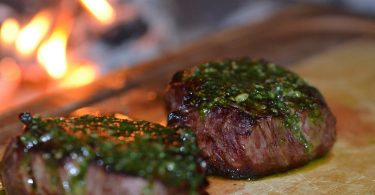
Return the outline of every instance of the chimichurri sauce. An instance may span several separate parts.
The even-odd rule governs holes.
[[[98,117],[89,115],[73,118],[42,118],[38,116],[29,117],[20,115],[20,119],[26,124],[26,132],[19,138],[24,146],[26,153],[34,151],[41,152],[44,160],[53,167],[57,164],[62,163],[64,159],[69,158],[74,162],[69,164],[71,168],[68,172],[70,177],[70,181],[66,181],[63,185],[64,190],[71,194],[81,193],[85,184],[84,180],[89,164],[94,163],[103,166],[106,170],[138,176],[146,178],[152,184],[152,180],[159,180],[168,185],[179,186],[187,186],[192,194],[204,181],[203,163],[199,158],[199,150],[196,144],[196,139],[191,129],[185,128],[170,128],[144,121],[133,121],[120,119],[112,117]]]
[[[194,70],[179,72],[174,77],[187,85],[185,86],[191,86],[190,92],[190,96],[184,99],[185,103],[198,108],[202,117],[206,116],[214,106],[228,107],[233,106],[247,113],[255,120],[269,116],[273,116],[280,117],[286,127],[292,130],[293,134],[298,141],[304,145],[307,152],[311,149],[311,145],[306,140],[302,132],[300,120],[298,114],[303,111],[307,111],[310,119],[317,121],[321,114],[318,105],[322,103],[322,98],[319,92],[314,88],[310,86],[301,78],[296,74],[274,64],[259,60],[241,59],[243,60],[227,60],[219,62],[211,62],[199,65]]]

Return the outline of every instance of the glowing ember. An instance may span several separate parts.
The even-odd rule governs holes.
[[[115,17],[115,13],[111,5],[105,0],[80,0],[80,1],[90,12],[95,18],[103,24],[107,25],[112,23],[114,21]]]
[[[20,26],[19,28],[19,24],[15,19],[11,18],[7,18],[3,23],[1,29],[0,38],[3,45],[8,46],[12,45],[15,41],[19,32]]]
[[[18,37],[16,41],[16,46],[17,50],[21,55],[25,56],[29,56],[35,51],[37,47],[48,32],[52,24],[51,17],[50,13],[46,11],[41,11],[43,12],[40,12],[32,18],[31,22],[24,27],[20,32]]]
[[[97,71],[94,65],[90,64],[84,64],[86,65],[81,65],[77,67],[72,68],[67,74],[60,84],[60,87],[65,88],[73,88],[83,86],[88,84],[94,81],[97,75]]]

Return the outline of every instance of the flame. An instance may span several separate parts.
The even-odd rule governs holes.
[[[68,14],[68,11],[65,11],[57,18],[56,27],[50,37],[43,43],[39,49],[37,54],[37,58],[39,62],[46,70],[48,74],[52,77],[56,79],[61,79],[58,87],[65,88],[73,88],[83,86],[88,84],[95,80],[97,73],[96,69],[94,65],[89,63],[77,65],[77,66],[67,66],[70,65],[68,61],[66,52],[68,39],[72,25],[73,21],[72,15]]]
[[[28,57],[35,57],[38,62],[48,74],[52,78],[59,81],[54,83],[56,87],[67,88],[79,87],[88,84],[94,81],[98,74],[95,64],[88,63],[72,66],[71,60],[67,55],[68,40],[72,29],[73,24],[74,14],[70,7],[66,7],[64,3],[56,9],[57,14],[53,13],[52,9],[44,10],[37,13],[26,25],[21,28],[18,21],[10,17],[4,21],[0,29],[0,43],[7,48],[13,45],[19,57],[27,58],[20,61],[30,62]],[[115,19],[115,12],[112,6],[105,0],[78,0],[101,24],[106,25],[111,24]],[[14,75],[11,77],[19,78],[13,70]],[[9,58],[4,63],[10,64]]]
[[[9,18],[5,20],[2,25],[0,35],[1,42],[6,46],[8,46],[14,43],[17,38],[20,28],[19,24],[16,19],[11,18]]]
[[[103,24],[107,25],[112,23],[115,19],[115,12],[111,5],[109,4],[107,0],[80,0],[80,1],[90,12],[97,20]]]
[[[46,42],[43,43],[39,49],[37,54],[37,58],[39,62],[46,70],[50,76],[56,79],[58,79],[62,78],[65,74],[67,70],[66,49],[66,48],[68,37],[67,33],[62,29],[57,29]]]
[[[19,53],[24,56],[29,56],[35,51],[37,47],[48,32],[51,26],[52,22],[50,13],[46,11],[41,11],[33,17],[31,21],[21,30],[18,37],[16,41],[16,48]]]
[[[67,43],[71,28],[72,23],[72,19],[68,12],[62,12],[57,19],[56,26],[51,35],[39,48],[37,54],[37,58],[40,64],[45,68],[47,72],[51,77],[56,79],[60,79],[64,77],[67,71],[68,66],[66,54]]]
[[[65,88],[71,88],[80,87],[88,84],[94,81],[97,76],[97,71],[94,65],[92,64],[87,63],[83,65],[80,65],[71,69],[67,74],[65,78],[61,81],[60,86],[60,87]]]

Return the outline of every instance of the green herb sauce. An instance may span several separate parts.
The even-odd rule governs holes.
[[[255,120],[272,115],[273,116],[280,117],[283,121],[284,125],[291,130],[294,136],[299,142],[303,144],[308,153],[311,149],[311,145],[305,138],[301,130],[300,120],[298,114],[303,111],[308,111],[309,117],[314,120],[320,117],[319,105],[322,99],[320,93],[314,88],[310,86],[302,79],[297,75],[285,69],[274,64],[263,61],[255,61],[247,59],[241,60],[227,60],[220,62],[212,62],[200,65],[191,71],[177,72],[176,77],[193,88],[191,96],[185,99],[189,104],[198,108],[202,117],[206,116],[210,112],[213,107],[218,106],[226,107],[231,106],[238,108],[247,113]],[[315,96],[311,96],[311,91],[314,91]]]
[[[95,162],[109,171],[121,172],[129,175],[133,175],[143,177],[149,181],[159,180],[168,185],[178,186],[188,186],[191,193],[194,194],[199,186],[204,182],[203,163],[198,161],[199,150],[196,144],[196,140],[195,136],[191,130],[186,128],[170,128],[144,121],[132,121],[120,119],[112,117],[96,117],[87,115],[75,118],[42,118],[38,116],[34,116],[26,128],[26,131],[20,138],[25,147],[25,151],[28,152],[35,150],[42,153],[42,157],[48,165],[53,167],[68,157],[74,161],[68,165],[70,166],[68,173],[70,178],[69,181],[61,181],[64,189],[68,194],[82,194],[85,186],[85,177],[89,164]]]

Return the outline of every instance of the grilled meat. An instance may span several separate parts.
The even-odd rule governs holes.
[[[168,121],[169,126],[189,126],[195,131],[198,145],[202,152],[202,156],[208,164],[208,170],[210,174],[219,175],[232,178],[255,178],[273,173],[287,170],[304,164],[327,153],[333,145],[336,137],[335,118],[328,107],[322,96],[317,89],[309,85],[297,75],[285,69],[268,62],[244,59],[240,60],[227,60],[220,62],[212,62],[200,65],[192,69],[178,72],[174,76],[168,87],[166,95],[167,108],[169,112]]]
[[[199,151],[196,146],[194,133],[189,129],[185,128],[173,129],[143,121],[132,121],[119,119],[111,117],[104,117],[84,116],[76,118],[54,118],[24,117],[28,114],[22,114],[22,120],[27,124],[25,133],[11,142],[7,149],[3,158],[3,166],[2,173],[5,189],[8,194],[132,194],[203,194],[206,183],[204,172],[204,161],[199,160]]]

